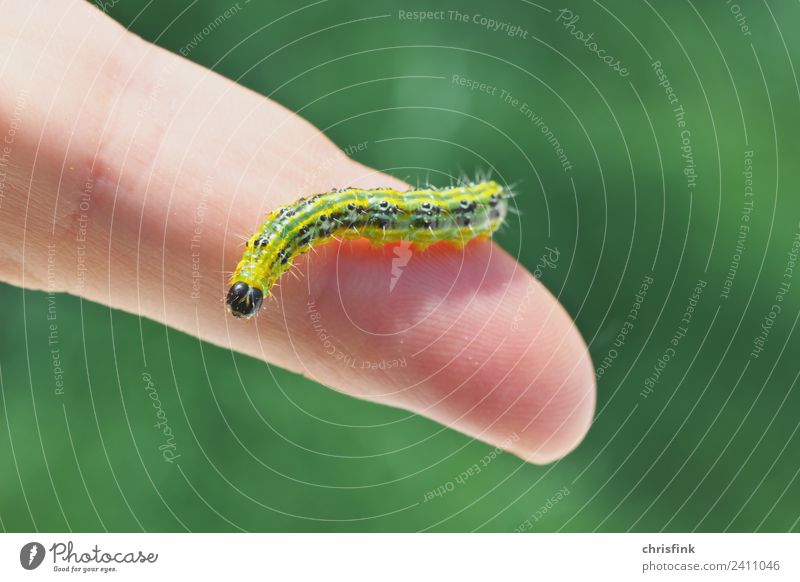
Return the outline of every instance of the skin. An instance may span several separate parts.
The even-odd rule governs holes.
[[[589,428],[595,405],[594,371],[585,344],[570,317],[549,292],[504,250],[490,241],[475,241],[462,250],[439,244],[412,256],[390,294],[388,290],[394,252],[391,247],[375,249],[365,240],[327,244],[297,260],[296,278],[287,273],[256,319],[236,320],[225,310],[226,279],[242,255],[242,239],[250,236],[268,211],[305,195],[349,186],[407,188],[401,181],[352,161],[313,126],[285,108],[179,56],[156,47],[131,34],[87,2],[68,0],[5,1],[0,35],[0,137],[13,135],[0,178],[0,280],[31,289],[56,289],[159,321],[212,343],[293,370],[347,394],[411,410],[539,464],[560,458],[578,445]],[[407,366],[385,370],[346,366],[332,356],[314,329],[309,302],[338,349],[360,363],[406,358]],[[195,250],[191,245],[201,202],[206,206]],[[200,269],[199,298],[192,299],[193,265]],[[52,243],[58,248],[48,275],[48,246]],[[86,268],[80,280],[79,259]]]

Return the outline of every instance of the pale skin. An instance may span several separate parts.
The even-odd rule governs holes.
[[[0,29],[0,135],[0,155],[6,158],[0,174],[0,280],[32,290],[55,289],[159,321],[209,342],[303,374],[344,393],[410,410],[536,463],[548,463],[572,451],[588,432],[595,406],[594,370],[581,334],[559,302],[508,253],[491,241],[475,241],[462,250],[441,244],[413,255],[390,293],[393,249],[373,249],[367,241],[331,243],[303,257],[254,319],[235,321],[225,309],[226,276],[240,259],[243,238],[251,234],[267,211],[305,195],[345,186],[408,188],[402,181],[352,161],[319,130],[286,108],[186,59],[142,41],[88,3],[77,0],[12,1],[3,3]],[[371,365],[404,359],[406,365],[377,370]],[[48,245],[56,247],[48,273]],[[345,365],[337,354],[343,354],[357,365]],[[320,338],[320,325],[330,337]]]

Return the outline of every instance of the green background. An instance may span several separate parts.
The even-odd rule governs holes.
[[[783,531],[800,529],[798,334],[800,275],[794,278],[759,358],[749,355],[782,282],[800,217],[797,125],[800,4],[787,2],[741,3],[750,35],[741,31],[734,2],[572,2],[568,7],[581,18],[575,24],[631,71],[623,79],[556,20],[561,5],[520,0],[409,2],[334,0],[311,3],[240,1],[236,14],[221,20],[188,57],[300,112],[342,146],[368,141],[356,159],[409,180],[447,184],[453,174],[491,169],[499,180],[517,184],[520,213],[497,239],[532,271],[547,246],[559,248],[562,260],[540,277],[576,319],[598,366],[607,357],[645,276],[654,280],[626,342],[599,380],[597,418],[581,447],[558,463],[536,467],[504,454],[462,484],[454,481],[492,448],[409,413],[354,400],[275,367],[217,348],[147,320],[63,295],[56,295],[65,393],[55,397],[47,334],[48,295],[0,285],[4,332],[0,336],[0,524],[4,530],[508,531],[516,529],[539,531]],[[109,14],[144,38],[177,52],[235,3],[224,0],[193,2],[123,0]],[[691,292],[700,279],[708,282],[686,333],[650,395],[641,396],[647,379],[679,325]],[[659,59],[684,109],[698,182],[688,188],[679,127],[651,63]],[[150,373],[176,437],[179,462],[164,463],[142,374]],[[728,299],[720,295],[736,250],[745,199],[745,151],[753,151],[753,205],[749,230]],[[500,96],[502,88],[540,115],[563,147],[573,167],[566,172],[540,129]],[[458,10],[468,18],[417,22],[400,19],[399,10]],[[512,37],[472,21],[476,14],[518,26],[525,34]],[[457,85],[453,74],[498,87],[495,95]],[[426,502],[426,493],[441,487],[447,492]],[[546,506],[562,490],[569,494]]]

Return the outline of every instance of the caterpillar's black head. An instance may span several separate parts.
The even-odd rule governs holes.
[[[231,314],[236,317],[245,319],[251,317],[257,313],[263,301],[263,294],[261,290],[240,281],[231,286],[226,297],[226,303]]]

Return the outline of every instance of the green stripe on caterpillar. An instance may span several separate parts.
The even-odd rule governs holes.
[[[431,188],[402,191],[390,189],[363,189],[349,188],[303,198],[272,211],[258,230],[248,241],[243,256],[230,280],[226,303],[231,314],[239,318],[249,318],[257,313],[265,296],[298,256],[333,239],[367,238],[376,245],[406,240],[421,249],[437,242],[446,242],[461,247],[472,239],[490,236],[503,222],[507,213],[510,193],[494,180],[442,189]]]

